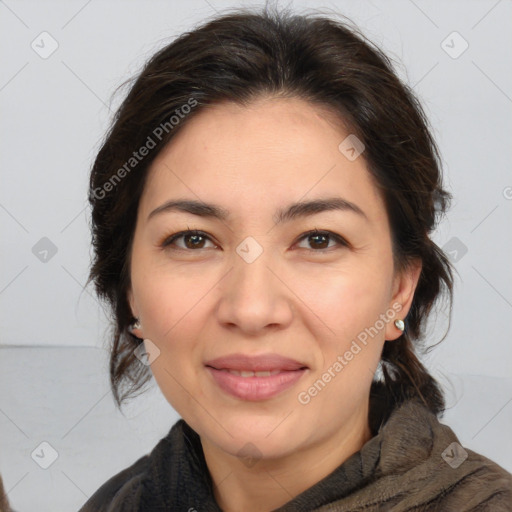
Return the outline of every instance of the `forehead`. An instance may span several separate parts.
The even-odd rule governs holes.
[[[293,201],[327,196],[340,195],[350,201],[364,204],[382,216],[383,203],[362,156],[351,162],[338,147],[350,134],[334,116],[325,109],[299,99],[267,98],[255,102],[246,107],[227,102],[206,107],[189,120],[157,157],[150,168],[141,206],[145,211],[175,197],[185,197],[217,203],[229,209],[242,199],[239,206],[253,213],[269,201],[275,208]]]

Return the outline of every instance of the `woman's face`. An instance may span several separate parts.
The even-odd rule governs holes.
[[[384,204],[366,168],[364,156],[356,157],[360,147],[354,148],[348,135],[328,120],[322,110],[299,99],[264,99],[245,108],[227,102],[207,109],[189,121],[152,164],[139,207],[132,252],[130,306],[143,327],[134,333],[145,340],[155,379],[170,404],[201,437],[204,442],[233,455],[275,458],[298,452],[338,437],[337,442],[366,430],[369,389],[385,342],[401,335],[393,320],[406,316],[420,269],[397,276],[394,272],[390,228]],[[169,205],[170,200],[196,202],[195,214]],[[306,204],[320,199],[332,202],[331,208]],[[171,237],[188,229],[201,232],[183,236]]]

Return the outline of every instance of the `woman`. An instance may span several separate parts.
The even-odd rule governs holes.
[[[320,16],[241,11],[219,17],[176,39],[150,59],[129,92],[93,165],[90,187],[94,256],[90,277],[99,295],[111,305],[116,320],[109,371],[117,405],[139,391],[152,374],[166,399],[182,417],[152,451],[106,482],[87,502],[81,511],[207,511],[512,510],[512,476],[497,464],[461,445],[453,432],[437,420],[445,408],[442,390],[414,354],[414,346],[421,341],[427,317],[437,299],[451,295],[453,280],[449,261],[429,236],[448,204],[449,195],[442,187],[438,152],[419,102],[394,73],[387,57],[352,27]]]

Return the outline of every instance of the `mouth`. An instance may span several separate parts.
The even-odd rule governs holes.
[[[248,401],[257,401],[269,399],[280,394],[296,385],[309,368],[301,362],[275,354],[266,354],[258,356],[248,356],[241,354],[235,354],[206,362],[205,367],[212,378],[213,383],[222,391],[232,397]]]
[[[234,375],[237,375],[244,378],[253,377],[269,377],[272,375],[280,374],[282,370],[255,371],[245,370],[221,369],[219,371],[226,371]],[[215,369],[217,368],[212,368]]]

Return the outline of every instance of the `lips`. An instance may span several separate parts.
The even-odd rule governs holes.
[[[232,370],[240,372],[244,371],[247,372],[274,371],[278,370],[283,371],[292,371],[308,367],[306,365],[296,360],[279,355],[270,353],[256,356],[250,356],[242,354],[234,354],[207,361],[205,365],[218,370]]]
[[[215,384],[224,392],[239,399],[254,401],[269,399],[292,387],[307,371],[308,367],[301,362],[275,354],[267,354],[256,356],[247,356],[240,353],[227,356],[208,361],[205,365]]]

